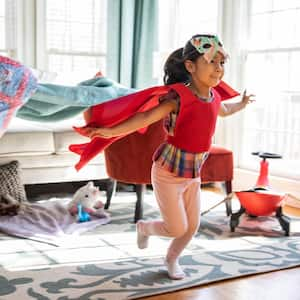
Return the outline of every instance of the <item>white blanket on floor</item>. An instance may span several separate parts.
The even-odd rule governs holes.
[[[91,230],[100,225],[107,224],[110,220],[109,216],[102,218],[91,216],[91,221],[81,223],[77,223],[76,216],[71,216],[67,209],[67,202],[62,199],[55,199],[55,198],[39,203],[26,203],[17,216],[0,216],[0,231],[10,235],[33,240],[57,246],[64,245],[73,240],[77,239],[78,235],[84,232]]]

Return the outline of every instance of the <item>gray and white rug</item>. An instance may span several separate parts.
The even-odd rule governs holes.
[[[169,240],[164,238],[151,237],[149,248],[145,250],[139,250],[136,246],[135,226],[132,222],[134,209],[133,196],[114,198],[111,208],[112,221],[74,239],[61,247],[57,247],[29,240],[0,235],[0,300],[30,299],[49,300],[128,299],[133,299],[204,284],[221,280],[287,268],[300,265],[300,233],[292,233],[290,237],[285,237],[276,219],[264,217],[253,219],[245,216],[234,233],[230,233],[229,220],[225,215],[224,208],[220,210],[215,210],[202,217],[200,230],[183,254],[180,261],[187,275],[184,280],[173,281],[168,278],[163,264],[163,256],[168,246]],[[158,217],[157,207],[145,203],[145,218],[149,219]],[[203,192],[203,198],[215,196]],[[148,193],[149,203],[151,204],[152,195]]]

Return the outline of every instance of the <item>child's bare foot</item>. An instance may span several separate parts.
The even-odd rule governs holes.
[[[180,280],[184,278],[185,277],[185,273],[184,272],[180,266],[177,259],[174,261],[167,261],[167,259],[165,259],[164,262],[165,266],[166,266],[169,277],[174,280]]]
[[[144,249],[148,247],[148,244],[149,236],[148,236],[144,234],[142,228],[144,224],[144,221],[140,220],[139,220],[136,225],[137,237],[137,244],[139,249]]]

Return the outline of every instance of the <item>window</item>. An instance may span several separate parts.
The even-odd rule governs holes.
[[[74,83],[91,77],[99,71],[106,73],[106,59],[107,19],[107,0],[87,0],[83,2],[78,0],[34,0],[30,1],[0,0],[0,53],[17,59],[34,68],[57,73],[62,83]]]
[[[37,30],[45,32],[38,32],[38,36],[45,36],[44,44],[39,48],[39,40],[37,41],[38,49],[40,49],[37,54],[43,57],[42,63],[46,63],[46,70],[53,71],[59,73],[68,73],[73,75],[79,79],[86,79],[91,77],[99,71],[106,73],[106,33],[107,29],[106,22],[107,0],[88,0],[84,1],[64,0],[47,0],[44,7],[37,10],[41,13],[44,9],[45,18],[41,20],[43,26],[39,26]],[[46,53],[44,58],[42,53]]]
[[[269,0],[265,1],[253,0],[250,7],[249,20],[249,41],[245,46],[246,61],[245,68],[245,80],[246,86],[257,94],[257,103],[245,111],[244,126],[242,130],[241,154],[239,164],[243,168],[253,168],[254,163],[250,151],[264,151],[277,153],[283,156],[283,160],[272,161],[272,174],[294,178],[300,178],[300,87],[299,83],[300,73],[299,67],[300,63],[300,41],[297,37],[300,32],[300,1],[287,1]]]

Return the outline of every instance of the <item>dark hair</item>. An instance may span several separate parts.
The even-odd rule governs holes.
[[[189,40],[186,44],[184,48],[180,48],[171,53],[167,59],[164,65],[164,74],[163,81],[165,85],[168,85],[176,83],[182,83],[190,81],[190,73],[186,69],[184,63],[187,59],[195,62],[198,58],[204,54],[199,53]],[[206,37],[214,37],[214,35],[201,34],[197,34],[190,39],[197,37],[205,36]]]

